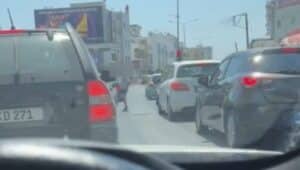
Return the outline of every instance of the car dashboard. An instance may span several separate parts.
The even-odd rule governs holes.
[[[220,148],[209,148],[166,146],[137,146],[133,145],[127,146],[121,146],[104,144],[100,144],[78,141],[65,141],[38,139],[33,140],[10,140],[0,141],[0,169],[27,169],[29,166],[31,170],[36,168],[39,169],[90,169],[134,169],[138,170],[149,169],[162,169],[166,170],[187,169],[207,169],[211,170],[218,169],[249,169],[286,170],[298,170],[300,166],[300,152],[297,151],[286,154],[279,152],[248,150],[236,150]]]

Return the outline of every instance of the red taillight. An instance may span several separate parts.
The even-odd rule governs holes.
[[[241,81],[241,84],[245,86],[247,88],[252,88],[256,86],[259,82],[259,80],[257,78],[249,76],[245,76],[247,77],[243,77]]]
[[[94,105],[90,106],[90,111],[89,120],[92,124],[93,123],[101,121],[105,121],[112,120],[114,111],[113,105],[111,104],[103,104],[101,105]]]
[[[27,32],[23,30],[0,30],[0,35],[13,34],[21,34]]]
[[[175,81],[170,84],[170,88],[174,91],[189,91],[189,87],[187,85],[183,83],[178,81]]]
[[[102,82],[98,81],[91,81],[89,82],[88,83],[88,95],[91,96],[99,96],[107,94],[109,94],[109,91],[108,90]]]
[[[113,119],[115,115],[115,111],[114,106],[110,97],[109,91],[107,88],[101,81],[96,80],[94,81],[89,81],[87,85],[87,91],[89,98],[89,120],[91,123],[95,123],[104,121],[108,121]]]
[[[282,48],[281,51],[282,49],[282,53],[296,53],[300,52],[300,50],[297,48]]]

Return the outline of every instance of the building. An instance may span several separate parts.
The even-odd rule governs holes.
[[[141,35],[142,27],[140,25],[134,24],[132,25],[130,25],[130,33],[131,39],[137,38],[142,36]]]
[[[296,31],[294,30],[300,29],[300,17],[299,13],[300,9],[300,0],[269,0],[266,5],[266,19],[267,23],[266,26],[267,30],[267,34],[273,39],[278,42],[279,42],[291,32]]]
[[[148,47],[148,61],[147,61],[151,67],[149,68],[153,71],[160,70],[164,69],[167,65],[169,65],[175,61],[176,61],[176,37],[168,33],[156,33],[150,32],[148,35],[147,39]]]
[[[70,4],[70,6],[66,8],[56,8],[35,10],[35,22],[37,28],[59,28],[67,22],[70,22],[77,31],[81,34],[87,45],[91,53],[94,57],[100,70],[101,69],[106,69],[115,63],[126,64],[130,63],[131,50],[130,50],[129,13],[129,6],[125,7],[124,11],[114,11],[108,10],[104,1],[100,2],[81,3],[76,3]]]
[[[184,53],[183,59],[186,60],[195,60],[208,59],[212,59],[213,57],[213,48],[210,46],[206,46],[198,45],[198,46],[191,48],[185,48]]]

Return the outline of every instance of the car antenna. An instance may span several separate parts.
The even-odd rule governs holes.
[[[11,30],[15,30],[16,29],[14,23],[11,13],[9,8],[7,8],[7,11],[8,13],[11,26]]]

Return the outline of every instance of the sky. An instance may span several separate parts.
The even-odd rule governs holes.
[[[180,6],[181,22],[185,22],[197,19],[197,22],[190,23],[186,25],[186,33],[187,45],[191,47],[200,44],[213,46],[215,59],[222,59],[235,50],[235,42],[237,42],[239,49],[245,49],[245,30],[241,28],[235,27],[230,23],[231,16],[245,12],[249,13],[250,35],[250,39],[259,38],[266,38],[265,18],[266,14],[265,9],[266,0],[194,0],[180,0]],[[130,7],[130,24],[140,24],[143,28],[143,32],[145,35],[148,31],[163,32],[168,32],[176,35],[176,24],[172,21],[175,21],[176,9],[176,0],[106,0],[107,4],[107,8],[119,11],[124,9],[127,3]],[[33,10],[48,7],[67,7],[70,3],[79,2],[84,2],[97,1],[95,0],[9,0],[4,4],[8,6],[1,5],[0,10],[0,26],[3,28],[9,28],[9,22],[6,10],[7,6],[11,11],[17,28],[34,28],[34,21]]]

